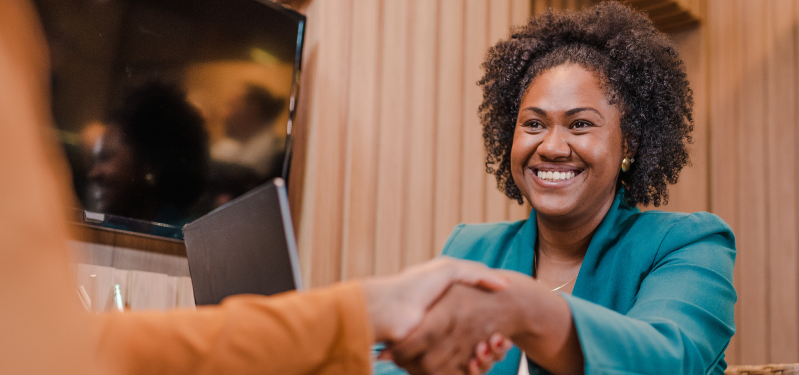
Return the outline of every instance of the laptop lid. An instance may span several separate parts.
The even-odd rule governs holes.
[[[301,288],[301,278],[296,244],[284,180],[277,178],[241,196],[183,227],[183,230],[196,305],[217,304],[227,296],[248,293],[268,295]]]

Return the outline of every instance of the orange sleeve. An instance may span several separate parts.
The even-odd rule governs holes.
[[[99,344],[99,354],[101,361],[125,374],[218,374],[225,373],[248,374],[369,374],[371,370],[369,348],[373,340],[365,305],[364,295],[359,283],[346,283],[323,289],[299,293],[292,292],[270,297],[250,295],[229,297],[219,306],[201,307],[196,311],[155,312],[112,314],[101,317],[103,334]]]

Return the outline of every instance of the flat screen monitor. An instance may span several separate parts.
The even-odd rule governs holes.
[[[79,202],[74,211],[76,220],[108,228],[182,239],[182,226],[277,176],[287,180],[290,162],[292,123],[300,73],[305,17],[279,3],[261,0],[36,0],[51,52],[52,76],[52,109],[59,138],[71,167],[74,189]]]

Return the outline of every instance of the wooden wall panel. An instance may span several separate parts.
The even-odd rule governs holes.
[[[311,73],[313,80],[308,102],[304,104],[308,114],[307,118],[308,142],[305,189],[299,241],[301,262],[305,273],[306,285],[326,285],[341,279],[341,253],[344,176],[346,126],[348,102],[346,93],[349,81],[350,63],[350,43],[352,0],[314,1],[309,7],[309,27],[306,53],[313,63]]]
[[[771,353],[769,362],[780,363],[795,362],[799,356],[799,287],[797,276],[798,257],[795,185],[797,181],[796,143],[796,90],[795,53],[797,20],[793,8],[796,4],[791,0],[773,0],[761,5],[766,14],[766,44],[762,57],[766,60],[762,65],[766,72],[766,111],[765,121],[766,129],[766,169],[768,176],[766,185],[768,220],[767,232],[768,242],[767,262],[768,314]]]
[[[463,101],[461,109],[462,113],[462,133],[463,149],[461,181],[462,190],[461,201],[462,212],[461,221],[468,223],[479,223],[485,221],[486,198],[485,159],[486,154],[482,139],[482,128],[477,113],[477,109],[482,101],[482,92],[478,90],[462,90]],[[480,67],[483,61],[488,45],[488,37],[489,5],[487,0],[465,0],[465,20],[466,24],[465,31],[464,55],[463,79],[464,85],[474,85],[482,76],[483,71]]]
[[[407,210],[404,219],[404,237],[403,266],[420,263],[433,257],[439,253],[434,246],[433,238],[434,228],[433,222],[434,212],[434,178],[435,166],[432,162],[435,152],[437,105],[436,79],[438,27],[438,5],[436,1],[422,0],[411,1],[413,24],[411,32],[412,44],[409,81],[411,85],[410,114],[407,158],[409,165],[407,180]]]
[[[709,51],[707,74],[710,91],[708,106],[710,125],[710,209],[728,222],[736,234],[738,253],[735,274],[735,283],[739,298],[736,308],[737,333],[727,352],[728,362],[734,364],[799,363],[799,277],[797,202],[797,128],[799,121],[796,114],[799,64],[796,58],[797,33],[799,19],[796,0],[776,0],[765,2],[709,0],[706,9]]]
[[[671,35],[671,39],[675,44],[685,64],[694,99],[694,130],[692,134],[693,144],[689,145],[690,164],[684,168],[680,174],[678,183],[669,188],[669,203],[665,206],[658,207],[658,209],[679,212],[709,211],[709,168],[708,157],[709,150],[707,101],[708,97],[706,68],[708,55],[706,39],[707,31],[700,28]]]
[[[725,78],[740,76],[738,65],[738,43],[730,43],[727,39],[740,40],[741,36],[738,20],[738,6],[726,6],[721,2],[710,1],[708,5],[708,40],[710,55],[707,73],[709,77],[710,173],[710,187],[711,193],[710,210],[728,223],[737,235],[739,231],[738,193],[739,189],[738,172],[737,131],[738,116],[733,110],[737,105],[739,93],[734,89],[732,81]],[[749,346],[740,339],[741,335],[741,296],[739,291],[739,301],[736,307],[736,319],[738,332],[735,337],[740,344],[736,351],[728,351],[728,358],[736,357],[739,364],[743,360],[739,353]],[[740,291],[740,267],[736,267],[734,278],[736,289]],[[736,263],[740,265],[740,252]]]
[[[482,96],[476,82],[482,74],[481,65],[489,44],[509,35],[510,24],[525,22],[531,13],[530,0],[380,0],[336,0],[311,2],[306,10],[308,18],[303,87],[297,122],[303,136],[302,206],[298,208],[298,233],[301,263],[308,285],[319,286],[343,279],[395,272],[408,265],[419,263],[437,255],[454,226],[461,222],[477,222],[527,218],[529,207],[514,205],[495,188],[496,181],[485,173],[483,144],[477,111]]]
[[[384,4],[383,18],[384,22],[382,48],[382,81],[379,93],[381,111],[379,124],[378,171],[378,199],[376,209],[377,223],[376,243],[380,247],[376,254],[376,274],[381,275],[397,273],[401,269],[402,227],[406,193],[404,182],[408,175],[406,151],[409,94],[408,79],[409,29],[410,23],[408,2],[403,0],[387,0]]]
[[[742,65],[738,74],[734,75],[742,78],[734,89],[740,91],[738,110],[739,121],[738,126],[739,182],[740,225],[742,230],[737,233],[740,263],[747,265],[741,268],[742,278],[748,281],[740,285],[739,294],[741,300],[743,319],[752,322],[741,327],[742,338],[746,342],[752,339],[763,344],[744,349],[742,359],[747,363],[766,363],[769,349],[767,310],[768,306],[767,271],[768,250],[766,182],[767,176],[765,127],[757,131],[752,131],[752,125],[766,120],[766,88],[765,84],[766,72],[762,59],[765,51],[765,33],[766,22],[764,9],[758,4],[743,0],[738,0],[739,14],[743,37],[741,47],[738,51]]]
[[[349,93],[346,128],[345,171],[342,253],[342,279],[366,276],[374,274],[375,252],[375,236],[377,181],[378,162],[375,156],[378,148],[378,127],[380,100],[374,93],[380,89],[380,70],[382,58],[380,51],[382,15],[381,2],[370,0],[354,0],[353,5],[351,55],[351,70],[359,74],[349,74]]]
[[[464,61],[465,9],[464,0],[441,0],[439,18],[439,53],[436,79],[438,83],[437,100],[438,106],[436,126],[437,130],[435,152],[435,205],[434,228],[434,246],[437,250],[442,248],[452,228],[460,222],[461,215],[462,155],[462,126],[463,120],[462,97],[465,86],[463,82]]]

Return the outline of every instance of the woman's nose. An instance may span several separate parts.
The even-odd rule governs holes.
[[[567,139],[568,133],[559,126],[555,126],[545,133],[542,142],[537,149],[541,157],[552,160],[569,157],[571,153],[571,148]]]

